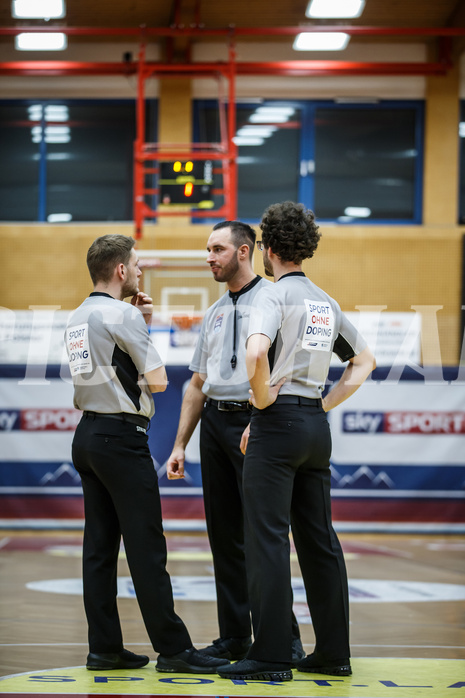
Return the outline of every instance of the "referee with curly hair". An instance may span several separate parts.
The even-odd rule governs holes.
[[[286,202],[269,206],[261,220],[262,240],[256,243],[263,252],[265,272],[275,278],[275,283],[260,290],[254,298],[254,312],[249,323],[246,360],[251,389],[253,408],[243,474],[244,505],[246,521],[246,555],[254,640],[246,658],[232,665],[218,668],[221,677],[233,679],[291,680],[291,586],[289,530],[291,524],[316,639],[314,652],[296,663],[299,671],[343,676],[350,675],[348,582],[343,553],[331,521],[330,480],[331,435],[326,412],[348,398],[363,383],[375,366],[373,355],[335,300],[309,280],[302,271],[302,261],[313,256],[320,238],[314,215],[301,204]],[[325,398],[321,398],[326,381],[333,351],[347,365],[339,381]]]

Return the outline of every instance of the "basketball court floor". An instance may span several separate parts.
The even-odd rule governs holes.
[[[349,572],[351,611],[352,676],[343,678],[294,672],[294,681],[281,683],[225,680],[213,675],[162,674],[154,670],[156,655],[149,643],[135,598],[123,548],[119,565],[119,606],[126,648],[150,655],[150,665],[136,671],[96,672],[86,671],[87,631],[81,596],[81,531],[31,531],[5,530],[0,532],[0,629],[0,693],[9,696],[129,695],[180,696],[283,696],[374,698],[457,698],[465,696],[465,535],[340,533]],[[197,648],[208,644],[218,635],[211,554],[204,531],[167,531],[169,568],[178,612],[187,625]],[[294,609],[299,621],[305,650],[312,652],[314,638],[295,552],[292,547]]]

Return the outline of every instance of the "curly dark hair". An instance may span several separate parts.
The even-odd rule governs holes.
[[[315,214],[310,210],[305,208],[303,204],[295,203],[291,201],[286,201],[281,203],[271,205],[264,212],[259,226],[262,231],[262,242],[266,248],[271,248],[273,252],[279,256],[282,261],[300,264],[304,259],[311,258],[317,248],[321,235],[315,221]]]

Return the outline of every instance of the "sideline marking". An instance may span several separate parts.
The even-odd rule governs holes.
[[[395,580],[355,579],[349,578],[349,598],[351,603],[393,603],[451,601],[465,601],[465,585]],[[171,580],[174,598],[178,600],[201,601],[216,601],[216,596],[214,576],[180,576],[172,575]],[[27,583],[26,587],[31,590],[44,592],[61,594],[82,595],[82,579],[78,578],[32,581]],[[118,597],[123,598],[135,598],[135,591],[131,577],[118,577]],[[292,577],[292,584],[295,603],[306,603],[306,595],[302,577]]]
[[[382,658],[356,658],[351,660],[353,672],[352,677],[334,677],[293,672],[294,680],[289,682],[248,681],[223,679],[215,675],[166,674],[154,671],[154,662],[137,671],[99,672],[89,672],[82,666],[30,672],[0,678],[0,693],[59,696],[78,694],[96,695],[167,696],[264,697],[296,698],[302,696],[324,698],[404,698],[462,698],[465,687],[465,660]]]
[[[210,562],[213,560],[212,553],[208,551],[168,550],[169,561],[174,561],[197,562],[206,561]],[[63,557],[69,557],[82,558],[82,545],[55,545],[45,549],[46,553],[52,556]],[[355,560],[359,558],[358,554],[349,552],[344,554],[345,560]],[[291,562],[298,562],[298,558],[296,553],[290,552],[290,558]],[[126,556],[125,550],[120,550],[119,554],[119,558],[125,560]]]

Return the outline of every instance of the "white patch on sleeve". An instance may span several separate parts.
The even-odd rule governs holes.
[[[331,351],[332,339],[333,341],[335,318],[330,303],[323,301],[316,301],[304,299],[307,312],[307,321],[305,325],[302,340],[302,347],[308,351]]]
[[[92,372],[93,369],[89,343],[89,329],[88,322],[80,325],[71,327],[66,329],[66,339],[68,358],[71,374],[73,376],[80,374]]]

